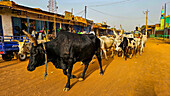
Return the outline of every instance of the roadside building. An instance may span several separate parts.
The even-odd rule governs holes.
[[[113,32],[110,28],[110,26],[105,23],[104,24],[100,23],[95,23],[93,24],[93,28],[94,30],[96,35],[99,36],[106,35],[111,34],[109,35],[113,34]]]
[[[170,15],[166,16],[165,15],[164,9],[162,8],[160,22],[160,24],[155,24],[155,37],[157,34],[161,34],[164,35],[162,34],[166,35],[170,35]],[[164,30],[165,28],[165,32],[164,34]]]
[[[65,15],[51,13],[51,12],[44,11],[38,8],[32,8],[17,4],[15,2],[11,1],[0,1],[0,35],[3,36],[19,36],[24,35],[16,30],[15,31],[15,26],[18,26],[23,29],[30,33],[34,30],[37,32],[41,31],[39,30],[44,30],[50,34],[52,34],[54,35],[55,30],[57,30],[56,32],[61,29],[61,30],[65,30],[71,32],[73,32],[74,29],[76,33],[80,30],[89,32],[93,23],[93,21],[92,20],[88,20],[83,18],[72,15],[72,13],[70,12],[65,11]],[[54,29],[54,22],[55,24],[56,25]]]
[[[155,34],[155,25],[148,25],[147,34],[148,38],[151,34]]]

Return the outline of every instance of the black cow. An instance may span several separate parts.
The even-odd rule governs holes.
[[[125,59],[126,61],[129,56],[130,60],[135,53],[135,56],[137,52],[136,49],[137,51],[136,44],[136,40],[135,42],[134,38],[131,38],[123,37],[123,41],[121,42],[119,46],[123,51],[123,55],[125,56]]]
[[[32,71],[36,69],[35,68],[39,66],[44,65],[45,59],[45,51],[47,54],[48,62],[52,62],[56,68],[63,69],[63,72],[66,76],[67,74],[68,79],[67,83],[64,89],[62,90],[67,91],[70,89],[70,78],[76,77],[73,75],[71,75],[73,66],[77,61],[81,61],[84,63],[85,67],[80,79],[81,80],[85,79],[84,78],[85,73],[88,67],[89,63],[92,59],[93,55],[96,55],[99,62],[100,68],[100,74],[103,75],[100,53],[100,41],[96,36],[92,35],[83,35],[66,32],[58,32],[57,37],[54,39],[48,42],[44,43],[45,47],[45,49],[43,48],[43,44],[37,44],[37,41],[31,35],[24,31],[23,31],[29,39],[31,39],[33,43],[33,45],[30,52],[30,56],[29,63],[27,69],[28,71]],[[68,72],[66,71],[68,68]],[[46,52],[45,50],[46,48]]]
[[[119,46],[123,51],[123,55],[125,56],[125,60],[126,60],[128,56],[127,52],[128,54],[128,38],[126,37],[124,37],[122,42],[121,42]]]

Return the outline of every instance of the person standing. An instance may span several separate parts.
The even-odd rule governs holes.
[[[81,33],[79,29],[78,35],[79,34],[82,34],[82,31]]]
[[[74,27],[73,29],[73,33],[76,33]]]

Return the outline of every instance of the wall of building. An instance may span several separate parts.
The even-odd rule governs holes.
[[[168,27],[170,27],[170,17],[166,17],[165,21],[166,27],[165,25],[166,29]]]
[[[163,35],[164,34],[164,30],[160,30],[155,32],[155,36],[157,36],[157,34],[159,34]],[[170,29],[168,29],[166,35],[170,35]]]
[[[11,15],[7,9],[6,12],[7,13],[1,14],[2,20],[3,36],[13,36],[13,32],[12,29],[13,31],[12,26],[12,20]]]

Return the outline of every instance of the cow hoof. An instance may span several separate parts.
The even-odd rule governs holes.
[[[76,76],[75,75],[71,75],[71,79],[76,78]]]
[[[85,80],[82,78],[77,79],[80,81],[81,81]]]
[[[100,73],[101,77],[103,74],[104,73]]]
[[[132,55],[130,55],[129,58],[132,59]]]
[[[70,89],[71,88],[64,88],[63,91],[68,92]]]
[[[106,58],[106,61],[108,61],[108,58]]]

